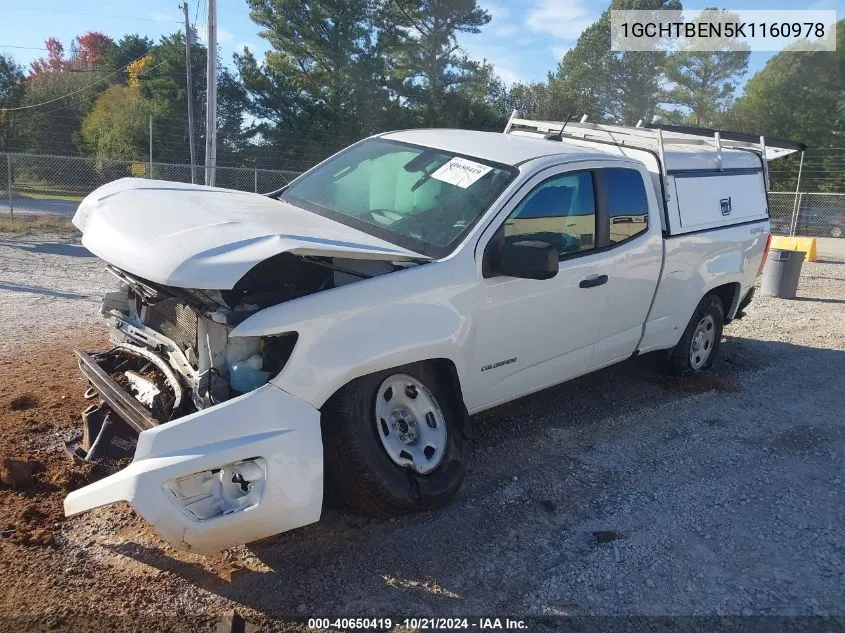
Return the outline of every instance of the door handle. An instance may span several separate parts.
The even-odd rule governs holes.
[[[598,286],[605,284],[608,280],[608,276],[605,274],[601,275],[593,275],[583,280],[579,284],[579,288],[590,288]]]

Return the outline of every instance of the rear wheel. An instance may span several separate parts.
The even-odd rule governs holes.
[[[339,390],[327,403],[323,410],[322,429],[327,476],[346,504],[360,513],[373,516],[386,516],[416,512],[442,506],[456,493],[464,478],[465,447],[461,409],[454,390],[437,372],[434,364],[419,363],[377,373],[354,380]]]
[[[687,375],[703,373],[711,367],[718,353],[724,324],[724,312],[721,300],[715,295],[706,295],[696,308],[681,339],[671,352],[668,361],[668,370],[677,375]]]

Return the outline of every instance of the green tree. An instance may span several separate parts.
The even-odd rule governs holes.
[[[738,100],[729,117],[729,127],[772,136],[790,138],[807,143],[810,148],[841,146],[845,144],[845,19],[836,24],[836,51],[792,51],[788,49],[772,57],[761,71],[757,72],[747,83],[742,97]],[[845,176],[842,172],[841,154],[828,151],[829,157],[816,159],[813,166],[815,182],[822,191],[845,191]],[[776,185],[783,187],[794,187],[797,174],[797,160],[790,171]],[[777,167],[785,169],[788,164],[779,162]]]
[[[461,82],[451,90],[443,93],[442,98],[443,116],[435,123],[440,126],[449,127],[501,131],[510,113],[507,109],[507,89],[496,74],[493,66],[486,62],[475,62],[463,59],[464,76]]]
[[[93,105],[100,91],[109,85],[104,83],[88,88],[96,79],[95,73],[79,73],[61,70],[45,72],[30,76],[27,80],[22,105],[38,106],[18,112],[12,121],[18,151],[49,154],[74,155],[79,153],[78,136],[82,120]]]
[[[674,84],[665,93],[663,102],[683,107],[687,115],[684,121],[697,126],[718,127],[732,103],[737,83],[746,73],[750,54],[749,50],[736,50],[736,39],[724,39],[708,38],[708,44],[719,49],[711,51],[692,50],[695,39],[673,54],[669,55],[666,61],[666,77]],[[695,21],[739,19],[736,15],[714,9],[706,9]]]
[[[217,129],[218,161],[234,158],[237,154],[245,149],[252,135],[252,131],[245,127],[245,116],[248,104],[247,93],[242,83],[226,67],[221,65],[218,75],[217,116]]]
[[[93,107],[99,95],[110,86],[110,78],[104,64],[104,55],[113,45],[110,39],[102,33],[90,32],[75,38],[70,56],[65,56],[63,44],[55,38],[48,38],[44,44],[48,50],[47,56],[33,61],[21,105],[33,106],[13,117],[12,126],[19,151],[68,155],[78,154],[85,144],[80,135],[81,121]]]
[[[130,34],[123,37],[105,51],[103,65],[108,72],[119,72],[113,83],[123,83],[129,78],[126,68],[131,62],[142,57],[151,51],[154,45],[152,40],[139,34]]]
[[[291,131],[303,124],[315,131],[355,134],[380,113],[377,95],[387,96],[378,81],[380,71],[371,28],[372,18],[372,0],[318,0],[306,3],[295,0],[249,0],[251,18],[264,29],[261,34],[273,48],[266,56],[264,69],[248,51],[235,58],[245,86],[254,97],[258,112],[269,116],[270,120],[282,130]]]
[[[153,111],[152,103],[141,97],[139,89],[117,84],[100,95],[93,109],[84,119],[82,125],[82,135],[93,154],[99,159],[113,159],[136,160],[144,157],[142,149],[148,140],[148,120]]]
[[[188,102],[185,69],[185,41],[183,33],[164,35],[150,53],[151,59],[139,76],[140,96],[151,104],[153,119],[153,158],[162,162],[187,162],[189,158]],[[204,128],[202,115],[205,92],[206,47],[195,43],[191,48],[192,83],[193,101],[190,105],[194,111],[198,156],[202,155],[203,144],[201,132]]]
[[[610,10],[681,10],[680,0],[613,0],[611,5],[594,24],[583,31],[575,47],[567,52],[550,81],[558,96],[580,113],[587,114],[591,120],[599,120],[631,125],[640,120],[651,121],[660,101],[660,89],[666,54],[662,51],[640,52],[615,52],[611,50]]]
[[[264,165],[281,166],[299,169],[308,167],[352,142],[401,118],[402,109],[390,100],[386,84],[384,61],[377,46],[373,26],[375,6],[373,0],[318,0],[304,4],[298,0],[249,0],[252,19],[264,29],[261,34],[272,46],[262,63],[248,50],[234,57],[238,74],[247,94],[249,111],[254,121],[249,127],[249,133],[260,140],[260,144],[250,146],[249,151]]]
[[[449,116],[445,107],[447,93],[458,90],[464,84],[478,80],[479,65],[462,54],[456,38],[461,33],[478,33],[490,20],[490,14],[478,5],[477,0],[383,0],[377,14],[377,24],[380,34],[379,44],[385,54],[390,88],[408,105],[420,110],[422,124],[431,126],[440,124]]]
[[[4,111],[5,109],[19,106],[24,95],[25,79],[23,68],[11,57],[0,54],[0,142],[4,151],[9,151],[12,138],[12,121],[18,112]]]

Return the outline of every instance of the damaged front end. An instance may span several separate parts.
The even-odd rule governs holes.
[[[120,281],[119,291],[106,293],[101,310],[113,336],[111,350],[78,352],[80,368],[89,382],[92,405],[85,413],[83,440],[69,447],[78,460],[132,459],[130,464],[112,475],[67,495],[64,512],[71,515],[121,500],[127,501],[174,546],[206,554],[317,521],[321,512],[323,469],[319,410],[277,386],[273,377],[287,370],[300,334],[283,329],[268,336],[231,336],[238,325],[264,309],[356,281],[426,262],[431,259],[358,229],[273,197],[183,183],[127,178],[107,183],[84,198],[73,218],[86,248],[105,262]]]
[[[67,447],[77,459],[97,461],[133,458],[130,465],[109,477],[69,494],[64,503],[67,516],[121,500],[127,501],[174,546],[207,554],[319,520],[322,502],[322,449],[319,411],[269,382],[283,370],[298,340],[296,331],[263,337],[230,337],[233,327],[265,307],[394,269],[385,262],[339,262],[281,254],[254,267],[232,290],[194,290],[170,287],[144,280],[110,265],[109,270],[120,280],[120,290],[104,295],[101,311],[110,329],[113,346],[104,352],[77,351],[80,369],[90,385],[86,397],[100,399],[83,413],[83,439]],[[280,263],[288,270],[287,283],[279,277]]]

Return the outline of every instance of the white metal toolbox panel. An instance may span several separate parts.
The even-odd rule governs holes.
[[[675,188],[680,224],[679,233],[731,225],[743,222],[765,219],[767,215],[767,205],[763,182],[762,172],[723,173],[712,172],[700,175],[682,175],[670,176]]]

